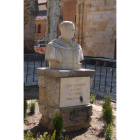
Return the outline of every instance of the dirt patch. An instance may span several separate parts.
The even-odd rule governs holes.
[[[102,112],[98,110],[93,108],[93,113],[91,123],[91,127],[82,129],[78,131],[70,132],[64,132],[63,135],[69,135],[70,140],[105,140],[104,136],[104,132],[103,127],[104,125],[102,121],[101,120],[101,114]],[[41,115],[39,111],[38,102],[38,86],[34,86],[32,89],[32,87],[24,89],[25,94],[24,94],[27,99],[37,99],[36,108],[35,113],[34,114],[30,114],[28,109],[27,113],[28,111],[28,116],[25,120],[24,118],[24,133],[28,133],[27,132],[29,129],[33,134],[35,137],[39,131],[41,135],[42,134],[45,132],[48,132],[50,134],[53,132],[49,130],[39,124],[39,121],[41,117]],[[96,96],[96,99],[94,103],[95,105],[102,106],[103,100],[103,98],[101,97]],[[113,140],[116,140],[116,127],[114,127]],[[116,111],[116,103],[112,102],[111,104],[114,110]],[[115,121],[115,126],[116,124],[116,119]]]

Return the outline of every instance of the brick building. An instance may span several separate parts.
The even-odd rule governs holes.
[[[45,37],[46,27],[47,12],[47,6],[46,8],[47,2],[47,0],[38,0],[38,6],[39,10],[37,15],[35,19],[35,40],[37,40],[43,37]]]
[[[77,18],[76,25],[76,29],[75,38],[77,43],[81,44],[83,50],[84,56],[102,57],[111,58],[115,58],[115,51],[116,29],[116,0],[79,0],[77,1],[76,12],[76,20]]]
[[[27,51],[32,51],[34,48],[34,43],[35,27],[35,18],[37,14],[38,10],[38,1],[36,0],[24,0],[24,49]]]
[[[57,30],[58,28],[57,32],[57,36],[60,36],[61,34],[59,28],[59,24],[63,21],[72,21],[75,25],[76,21],[76,8],[77,0],[61,0],[61,5],[60,9],[61,13],[60,22],[59,20],[58,25]]]

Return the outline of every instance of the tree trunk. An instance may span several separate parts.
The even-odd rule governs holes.
[[[24,50],[29,52],[33,52],[34,50],[34,44],[35,28],[35,19],[38,12],[38,0],[24,0]]]
[[[57,38],[57,24],[59,20],[60,14],[60,1],[62,0],[47,0],[47,22],[46,27],[45,42],[45,52],[47,48],[47,44],[52,40]],[[48,63],[45,59],[45,67],[48,67]],[[46,53],[45,54],[46,56]]]

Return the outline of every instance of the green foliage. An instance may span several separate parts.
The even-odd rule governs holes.
[[[27,106],[27,102],[24,96],[24,118],[28,117],[27,116],[27,113],[26,113],[28,105]]]
[[[102,118],[103,116],[103,120],[105,123],[107,125],[114,122],[114,117],[113,113],[112,108],[111,106],[107,106],[105,109],[104,108],[102,114],[103,114]]]
[[[55,140],[56,132],[56,130],[54,130],[54,132],[51,138],[51,140]]]
[[[29,131],[28,130],[27,134],[24,134],[24,140],[55,140],[56,132],[56,131],[55,129],[52,136],[47,133],[49,132],[45,132],[44,135],[40,135],[40,133],[37,134],[36,138],[33,138],[33,133]],[[70,140],[69,137],[70,136],[67,136],[63,139],[66,140]]]
[[[33,135],[32,132],[28,131],[27,134],[24,134],[24,140],[32,140],[33,139]]]
[[[54,131],[52,136],[48,135],[47,131],[46,133],[45,131],[44,135],[40,135],[40,133],[37,134],[36,138],[33,138],[33,136],[32,132],[28,131],[27,134],[24,134],[24,140],[55,140],[56,131]]]
[[[68,138],[70,137],[66,135],[65,138],[65,140],[71,140]]]
[[[35,113],[35,108],[36,100],[31,100],[30,107],[30,113]]]
[[[112,140],[113,130],[113,126],[114,125],[111,124],[107,125],[105,132],[105,140]]]
[[[113,123],[114,123],[114,118],[116,117],[114,117],[111,105],[111,99],[109,95],[109,94],[108,92],[108,96],[104,98],[102,107],[103,107],[102,113],[102,117],[105,124],[106,125]]]
[[[64,128],[64,124],[62,115],[57,112],[52,120],[53,122],[53,126],[55,131],[56,129],[56,138],[62,138],[63,137],[62,134]]]
[[[107,96],[108,97],[104,97],[103,104],[102,108],[103,107],[104,110],[107,106],[111,106],[111,99],[109,95],[110,93],[108,91]]]
[[[90,103],[93,104],[95,100],[96,95],[95,94],[91,94],[90,99]]]

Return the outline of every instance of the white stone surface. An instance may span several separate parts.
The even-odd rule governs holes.
[[[83,57],[83,53],[80,45],[78,44],[74,41],[71,39],[74,37],[75,27],[73,22],[69,21],[63,21],[60,25],[61,37],[60,37],[57,39],[55,39],[48,43],[45,55],[45,59],[49,61],[49,67],[53,69],[81,69],[81,65],[80,60],[81,62],[84,58]]]
[[[62,107],[68,107],[73,106],[84,105],[89,104],[90,90],[90,77],[76,77],[72,78],[61,78],[60,81],[60,102],[59,106]],[[83,99],[83,101],[80,101],[80,95]]]

